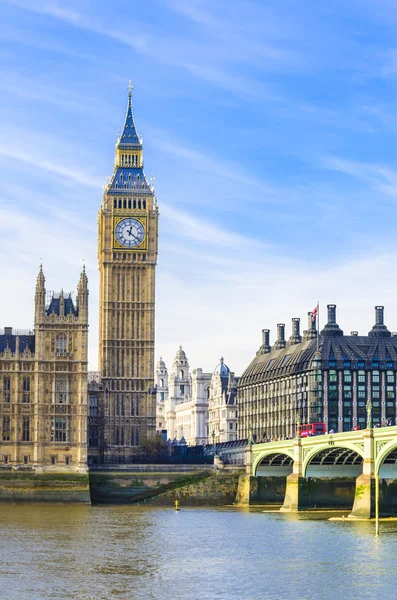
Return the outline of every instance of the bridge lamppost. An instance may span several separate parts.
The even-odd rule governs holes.
[[[369,399],[366,404],[367,416],[367,429],[370,429],[372,425],[372,403],[370,399]]]
[[[299,427],[301,422],[300,417],[299,411],[298,413],[297,411],[296,418],[296,437],[299,437]]]
[[[252,433],[253,429],[251,425],[248,428],[248,444],[251,445],[253,444],[253,440]]]

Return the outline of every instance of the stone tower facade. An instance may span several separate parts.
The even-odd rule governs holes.
[[[84,267],[78,285],[77,301],[75,306],[71,294],[52,294],[46,304],[45,277],[41,266],[36,282],[35,304],[35,332],[18,332],[7,326],[0,335],[0,423],[1,427],[0,450],[0,463],[16,468],[27,466],[36,470],[86,471],[87,466],[87,372],[88,324],[88,293],[87,278]]]
[[[165,407],[168,400],[168,371],[165,363],[161,357],[156,366],[156,381],[155,379],[156,387],[156,430],[159,432],[166,430],[166,422]]]
[[[103,391],[100,409],[103,426],[101,445],[105,461],[125,462],[134,455],[141,439],[155,434],[156,418],[156,400],[154,387],[155,285],[155,269],[157,258],[158,232],[158,210],[153,188],[147,181],[143,168],[143,150],[142,141],[138,136],[133,117],[130,88],[128,96],[127,112],[122,134],[117,141],[114,171],[110,181],[105,190],[99,213],[98,228],[98,255],[100,280],[99,366]]]

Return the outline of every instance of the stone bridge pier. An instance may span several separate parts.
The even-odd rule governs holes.
[[[264,444],[256,444],[247,447],[246,474],[241,476],[236,502],[243,504],[282,504],[280,511],[293,512],[315,507],[320,508],[351,507],[350,518],[369,518],[375,515],[375,477],[377,473],[380,477],[380,507],[383,514],[397,514],[397,427],[380,428],[326,435],[303,439],[299,438]]]

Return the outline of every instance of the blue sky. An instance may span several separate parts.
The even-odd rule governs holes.
[[[397,186],[396,136],[397,132],[397,14],[392,0],[297,1],[195,0],[96,1],[0,0],[2,19],[0,27],[0,164],[2,187],[0,198],[0,231],[2,243],[0,314],[4,326],[32,328],[35,277],[42,258],[48,289],[75,290],[82,260],[86,262],[91,294],[90,367],[96,369],[98,281],[96,249],[96,222],[106,176],[112,173],[116,137],[124,122],[129,78],[135,85],[133,103],[137,127],[144,137],[146,175],[154,176],[161,217],[157,288],[156,356],[163,355],[169,367],[179,343],[184,346],[192,366],[213,370],[220,355],[240,375],[260,344],[261,328],[270,327],[273,341],[277,322],[286,322],[289,336],[291,317],[301,317],[305,329],[307,312],[320,300],[323,323],[326,303],[338,303],[338,320],[343,329],[365,332],[372,326],[374,304],[385,304],[388,328],[397,329],[397,285],[394,277],[397,254],[396,218]]]

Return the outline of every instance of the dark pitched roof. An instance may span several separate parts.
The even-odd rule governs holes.
[[[319,348],[321,355],[321,364],[323,369],[334,368],[359,368],[372,369],[377,368],[381,369],[392,368],[397,369],[397,336],[372,335],[364,336],[354,336],[336,335],[323,331],[319,338]],[[302,372],[308,369],[317,349],[317,340],[305,340],[298,344],[290,345],[285,348],[256,356],[244,372],[239,382],[240,386]]]
[[[46,314],[49,315],[54,314],[58,316],[60,315],[60,294],[53,294],[53,296],[47,308],[46,306]],[[71,314],[76,317],[78,313],[74,306],[72,298],[70,294],[64,295],[64,312],[65,316]]]
[[[4,352],[8,348],[13,353],[15,353],[17,344],[17,335],[13,333],[5,333],[0,335],[0,352]],[[22,353],[27,349],[34,353],[35,349],[35,337],[33,333],[23,334],[19,335],[19,352]]]

